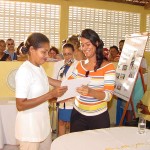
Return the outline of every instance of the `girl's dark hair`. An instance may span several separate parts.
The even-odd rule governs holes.
[[[101,40],[99,36],[94,30],[90,29],[86,29],[82,31],[80,37],[82,37],[86,39],[90,40],[90,41],[96,48],[96,64],[94,68],[94,72],[95,71],[99,68],[100,68],[102,63],[104,59],[103,52],[103,48],[104,44],[102,40]]]
[[[32,46],[34,47],[32,48],[38,49],[36,48],[41,48],[41,45],[44,43],[50,43],[49,39],[43,34],[41,33],[33,33],[29,35],[24,45],[25,46],[22,46],[21,50],[23,54],[25,54],[29,52],[29,48]]]
[[[63,50],[65,48],[71,48],[74,53],[74,46],[72,44],[68,43],[67,43],[62,46]]]

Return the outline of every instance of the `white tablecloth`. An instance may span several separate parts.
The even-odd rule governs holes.
[[[0,101],[0,149],[2,149],[4,145],[4,144],[17,145],[17,142],[15,138],[15,120],[17,112],[15,101]]]
[[[102,129],[83,131],[84,132],[77,132],[68,134],[61,136],[53,141],[51,146],[51,150],[150,150],[150,130],[146,130],[146,133],[144,134],[138,134],[138,130],[137,127],[116,127],[112,128]]]

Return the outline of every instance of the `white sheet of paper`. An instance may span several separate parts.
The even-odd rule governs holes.
[[[90,77],[82,77],[84,78],[80,78],[67,80],[62,81],[61,86],[67,86],[68,88],[68,89],[65,94],[58,98],[57,101],[59,102],[66,99],[80,95],[78,94],[80,93],[76,92],[76,88],[79,87],[81,87],[83,85],[87,85],[90,81]]]

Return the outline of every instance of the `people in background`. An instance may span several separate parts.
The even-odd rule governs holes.
[[[11,61],[16,60],[17,60],[17,53],[15,51],[15,44],[13,39],[7,39],[6,43],[6,47],[7,47],[5,51],[3,51],[7,54],[9,54]]]
[[[143,96],[145,91],[146,91],[147,84],[147,80],[148,74],[145,74],[148,68],[147,63],[145,58],[143,57],[141,61],[140,68],[140,73],[138,72],[137,78],[135,84],[132,94],[132,98],[134,106],[135,113],[136,111],[137,113],[136,109],[136,106],[139,101],[141,100]],[[142,83],[142,79],[143,77],[143,81]]]
[[[149,89],[145,92],[143,97],[141,101],[139,101],[138,105],[137,103],[137,108],[139,112],[140,117],[143,117],[146,121],[146,127],[150,129],[150,88],[147,88]],[[136,127],[138,123],[138,121],[139,117],[138,119],[137,117],[137,122]]]
[[[17,56],[17,60],[20,61],[24,61],[28,59],[28,54],[24,53],[26,54],[22,53],[21,49],[23,48],[24,44],[24,42],[21,42],[17,48],[17,52],[16,50]]]
[[[96,32],[90,29],[86,29],[82,31],[80,36],[81,48],[83,52],[87,59],[79,62],[77,65],[70,78],[90,77],[90,82],[88,85],[84,85],[81,87],[77,88],[77,92],[81,95],[75,97],[75,101],[74,106],[71,117],[71,132],[72,132],[95,129],[104,128],[110,127],[110,120],[107,108],[107,102],[110,101],[113,95],[114,88],[115,82],[115,69],[112,63],[109,63],[105,58],[104,60],[103,51],[103,41],[101,40]]]
[[[125,40],[120,40],[119,43],[119,53],[121,54]]]
[[[56,47],[52,46],[51,47],[48,53],[49,57],[49,58],[56,59],[56,55],[59,54],[59,51]]]
[[[120,57],[118,47],[114,45],[112,46],[111,46],[109,50],[108,59],[109,61],[118,62]]]
[[[106,59],[108,59],[109,54],[109,50],[107,48],[103,48],[103,54]]]
[[[48,104],[47,100],[51,101],[54,97],[58,97],[63,95],[66,91],[68,87],[60,87],[60,81],[55,80],[47,76],[42,66],[41,66],[46,60],[48,56],[48,52],[50,47],[49,44],[49,39],[44,35],[40,33],[32,33],[27,39],[23,48],[22,51],[29,54],[28,60],[23,63],[18,70],[16,74],[15,80],[16,86],[16,104],[18,111],[16,118],[15,135],[19,142],[20,146],[20,150],[40,150],[38,149],[48,150],[50,149],[51,139],[51,131]],[[55,86],[54,90],[49,91],[49,85]]]
[[[6,49],[6,44],[4,40],[0,40],[0,59],[3,57],[5,49]]]
[[[24,42],[21,42],[17,48],[17,52],[16,50],[17,55],[20,55],[21,51],[20,49],[24,46]]]
[[[73,35],[69,37],[68,38],[66,41],[66,43],[69,43],[73,45],[75,50],[74,53],[74,57],[77,61],[84,60],[86,59],[84,54],[80,49],[80,42],[78,38],[78,35]]]
[[[10,59],[9,54],[4,53],[4,52],[6,49],[6,44],[4,40],[0,40],[0,61],[9,61]]]
[[[150,128],[150,87],[148,84],[148,88],[144,94],[141,99],[137,104],[136,107],[138,111],[138,115],[137,118],[132,120],[125,123],[126,126],[135,126],[137,127],[138,125],[139,117],[141,117],[145,119],[146,121],[146,126],[149,130]],[[148,72],[148,76],[150,73],[150,72]],[[149,79],[149,76],[148,77]]]
[[[72,44],[67,43],[63,45],[62,50],[64,58],[64,60],[60,61],[55,63],[54,70],[54,77],[55,79],[64,80],[68,78],[72,73],[72,72],[77,64],[77,62],[74,58],[74,48]],[[66,133],[66,128],[68,127],[69,129],[70,125],[70,120],[71,114],[73,107],[74,98],[73,98],[64,103],[60,103],[59,108],[59,136],[60,136]]]
[[[57,60],[60,61],[64,59],[63,55],[61,54],[57,54],[56,57]]]
[[[145,82],[147,79],[144,80],[145,83],[142,83],[142,75],[145,79],[144,75],[147,69],[147,66],[146,59],[143,57],[141,61],[141,63],[140,67],[141,73],[138,72],[138,73],[135,83],[131,97],[132,97],[132,98],[134,109],[135,114],[137,114],[137,110],[136,107],[137,103],[141,100],[144,94],[145,89],[145,85],[148,83]],[[119,125],[124,109],[125,109],[126,101],[122,100],[124,99],[118,98],[117,101],[116,119],[116,125]],[[132,104],[129,104],[128,109],[127,109],[125,117],[123,121],[123,125],[127,124],[132,121],[134,117],[133,112],[131,105]],[[134,63],[133,64],[134,66]]]

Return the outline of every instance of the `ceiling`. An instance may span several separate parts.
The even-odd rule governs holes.
[[[125,3],[129,4],[134,5],[144,6],[146,10],[147,9],[150,9],[150,0],[102,0],[105,1],[109,1],[114,2]]]

